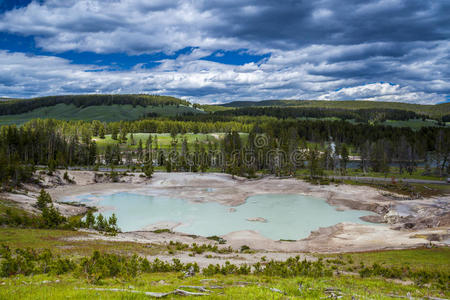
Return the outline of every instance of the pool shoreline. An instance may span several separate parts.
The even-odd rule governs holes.
[[[98,182],[95,172],[83,171],[69,171],[69,175],[77,182],[73,185],[55,185],[47,190],[56,201],[63,197],[85,193],[96,193],[101,194],[119,191],[129,191],[136,192],[151,189],[160,195],[181,197],[196,202],[214,201],[232,207],[241,204],[248,196],[269,193],[296,193],[323,198],[337,209],[346,209],[367,210],[378,214],[379,218],[373,221],[386,223],[386,226],[351,224],[338,224],[332,227],[320,228],[306,239],[294,242],[283,242],[266,239],[251,232],[230,233],[225,236],[227,240],[226,246],[238,247],[251,244],[253,248],[268,251],[344,252],[423,247],[430,244],[428,237],[441,236],[445,239],[449,226],[447,221],[449,196],[444,196],[404,201],[400,195],[390,195],[371,187],[340,184],[321,186],[315,185],[293,178],[281,179],[270,176],[259,179],[250,180],[220,173],[155,173],[152,179],[142,178],[139,173],[133,173],[126,176],[120,176],[118,184],[106,181]],[[199,241],[177,233],[163,236],[146,231],[121,233],[116,240],[139,241],[144,243],[161,242],[178,239],[187,243],[199,242]],[[415,214],[406,218],[396,212],[395,205],[401,203],[410,207]],[[405,224],[412,223],[418,225],[412,229],[407,228]],[[106,237],[95,235],[93,239],[105,239]],[[440,245],[439,241],[432,241],[433,244]]]
[[[168,197],[160,197],[142,192],[138,193],[128,191],[124,192],[97,194],[85,194],[63,198],[65,202],[77,202],[96,207],[99,211],[95,214],[101,213],[107,218],[115,213],[119,220],[118,227],[125,231],[141,231],[149,228],[166,229],[180,233],[202,236],[221,236],[238,231],[252,230],[272,240],[298,240],[306,238],[314,231],[321,227],[330,227],[342,222],[370,225],[363,217],[373,217],[374,213],[367,211],[337,209],[326,202],[326,199],[298,194],[262,194],[246,197],[245,202],[233,207],[232,211],[222,204],[214,202],[198,202]]]

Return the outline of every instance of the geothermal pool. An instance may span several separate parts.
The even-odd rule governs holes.
[[[329,205],[324,199],[301,195],[263,194],[249,197],[244,204],[234,207],[226,206],[213,202],[197,203],[179,199],[130,193],[124,192],[100,196],[82,195],[65,200],[75,201],[99,207],[103,215],[108,217],[115,213],[118,218],[118,225],[122,231],[133,231],[140,230],[149,225],[160,222],[177,222],[182,223],[173,230],[180,232],[204,236],[223,235],[234,231],[247,230],[253,230],[268,238],[275,240],[286,239],[291,241],[308,237],[310,232],[321,227],[331,226],[341,222],[350,222],[364,224],[372,224],[358,219],[362,216],[374,214],[372,212],[356,210],[337,211],[334,207]],[[262,217],[265,222],[248,220]]]

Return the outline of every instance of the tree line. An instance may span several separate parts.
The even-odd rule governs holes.
[[[399,120],[406,121],[412,119],[425,119],[430,117],[410,111],[395,109],[380,108],[364,109],[351,109],[329,108],[307,107],[242,107],[237,109],[219,111],[215,112],[214,115],[223,116],[272,116],[280,119],[297,118],[338,118],[342,120],[353,120],[357,122],[382,122],[388,120]]]
[[[74,95],[52,96],[29,99],[19,99],[0,102],[0,115],[19,114],[31,111],[38,108],[53,106],[59,104],[75,105],[77,107],[83,107],[105,105],[111,105],[115,104],[120,105],[147,106],[183,105],[191,105],[188,101],[168,96],[148,95],[128,95],[124,94],[114,95],[99,95]]]
[[[147,162],[148,173],[152,173],[151,165],[165,166],[168,171],[196,171],[214,168],[230,173],[244,175],[263,170],[275,174],[289,174],[300,168],[316,166],[327,169],[346,166],[346,161],[341,152],[360,156],[362,170],[367,171],[385,172],[391,162],[399,162],[401,171],[413,173],[419,161],[425,161],[434,166],[441,176],[448,172],[450,149],[450,128],[424,127],[416,131],[406,128],[366,124],[354,124],[343,121],[321,120],[280,120],[272,118],[246,118],[247,123],[234,121],[224,122],[216,122],[178,121],[167,119],[104,123],[97,121],[88,122],[78,121],[33,120],[19,127],[13,125],[0,127],[0,176],[3,186],[19,184],[31,179],[34,165],[46,165],[50,168],[80,165],[91,166],[102,164],[136,164],[136,158],[140,166]],[[154,133],[169,132],[172,137],[170,149],[161,149],[155,136],[146,141],[139,140],[133,150],[125,151],[116,145],[108,147],[100,153],[93,137],[105,138],[105,134],[110,134],[121,143],[127,143],[129,134],[139,132]],[[186,139],[178,139],[177,135],[188,132],[226,132],[225,138],[220,141],[213,141],[188,143]],[[247,140],[240,137],[239,132],[249,133]],[[298,161],[292,162],[292,156],[298,157]]]

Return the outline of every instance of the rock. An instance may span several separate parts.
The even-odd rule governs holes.
[[[195,271],[193,267],[191,266],[188,271],[184,272],[184,276],[185,278],[194,276],[195,275]]]
[[[257,217],[253,218],[248,218],[245,220],[249,221],[254,222],[260,222],[265,223],[269,222],[264,218],[260,217]]]
[[[285,295],[286,295],[286,293],[276,288],[270,288],[271,291]]]
[[[366,215],[368,216],[364,216],[360,217],[360,219],[367,222],[376,223],[384,223],[385,221],[386,220],[382,217],[378,215]]]
[[[404,226],[405,229],[411,229],[415,227],[415,224],[413,223],[405,223]]]

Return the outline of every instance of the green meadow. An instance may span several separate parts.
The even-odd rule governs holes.
[[[169,133],[157,133],[153,134],[147,133],[133,133],[134,146],[131,142],[131,134],[127,134],[127,142],[122,144],[117,140],[112,139],[111,135],[105,135],[104,139],[97,137],[93,137],[100,151],[101,150],[105,149],[107,145],[114,145],[119,144],[122,149],[137,149],[139,141],[140,139],[144,147],[146,142],[151,134],[153,142],[155,142],[155,137],[157,140],[159,148],[166,149],[171,148],[173,139]],[[177,142],[177,149],[180,149],[182,144],[183,139],[186,138],[188,146],[192,147],[197,141],[203,145],[207,145],[209,141],[213,143],[218,142],[223,139],[225,133],[211,133],[207,134],[199,133],[188,133],[184,134],[178,134],[174,137]],[[244,143],[246,142],[248,137],[248,133],[240,133],[241,138]]]
[[[213,274],[200,270],[190,277],[186,277],[183,271],[138,271],[134,277],[126,270],[113,276],[88,274],[86,270],[76,268],[72,271],[40,273],[26,275],[20,274],[7,277],[0,277],[0,299],[149,299],[145,292],[156,293],[172,292],[178,289],[193,293],[206,293],[202,298],[209,299],[394,299],[402,298],[443,299],[450,297],[448,286],[450,270],[450,249],[446,247],[439,248],[334,254],[311,254],[323,260],[322,271],[324,275],[317,276],[308,271],[303,274],[293,275],[274,269],[275,273],[242,274],[231,266]],[[75,262],[91,257],[93,251],[129,257],[134,254],[153,260],[152,255],[163,254],[175,257],[181,250],[176,250],[169,244],[165,245],[143,244],[127,242],[90,241],[76,240],[71,238],[86,236],[88,233],[60,230],[0,228],[0,244],[11,249],[22,249],[31,248],[38,253],[48,248],[53,254],[55,259],[70,259]],[[169,294],[168,299],[191,299],[199,297],[192,295],[182,296],[175,294]],[[213,257],[210,253],[191,253],[195,256]],[[262,265],[270,266],[270,262],[261,261]],[[5,262],[3,257],[0,262]]]
[[[20,114],[4,115],[0,115],[0,125],[7,125],[14,124],[19,125],[36,118],[47,119],[49,118],[61,120],[80,120],[87,121],[98,120],[104,122],[110,122],[123,120],[126,121],[136,120],[144,117],[145,114],[151,113],[155,113],[160,116],[175,116],[184,113],[203,113],[191,107],[179,105],[149,106],[134,106],[129,104],[123,105],[102,105],[96,106],[78,107],[72,104],[67,104],[61,103],[53,106],[45,107],[41,107],[25,113]]]

